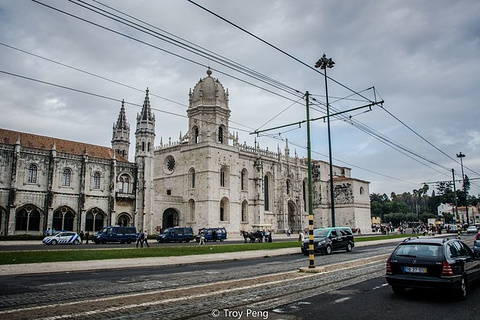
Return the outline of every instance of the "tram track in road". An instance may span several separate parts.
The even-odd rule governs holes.
[[[237,308],[249,308],[253,310],[264,310],[274,308],[279,305],[304,298],[308,295],[318,294],[329,288],[333,289],[351,281],[355,281],[370,277],[377,276],[380,269],[383,271],[386,254],[377,256],[322,266],[315,273],[292,271],[280,272],[236,279],[219,281],[175,288],[158,289],[98,298],[54,303],[0,311],[0,318],[7,317],[11,319],[31,319],[34,314],[39,319],[69,319],[73,318],[84,319],[128,319],[140,316],[144,319],[156,319],[160,318],[179,319],[183,318],[212,319],[212,310],[221,310]]]

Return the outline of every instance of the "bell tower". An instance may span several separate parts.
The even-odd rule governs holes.
[[[189,143],[194,144],[204,142],[213,142],[223,144],[228,144],[229,134],[229,119],[231,111],[228,106],[228,93],[218,79],[211,77],[212,72],[209,68],[207,71],[207,77],[200,79],[194,88],[189,94],[189,107],[187,111],[189,120]]]
[[[135,136],[136,141],[135,150],[135,160],[138,172],[137,176],[136,219],[136,226],[141,230],[147,229],[149,233],[153,232],[152,220],[153,218],[153,210],[154,192],[153,188],[154,168],[154,152],[155,130],[155,117],[152,112],[149,97],[149,91],[147,87],[146,94],[141,113],[137,114],[137,120]]]
[[[117,122],[113,124],[113,136],[111,142],[114,150],[116,154],[120,155],[128,160],[129,151],[130,143],[130,126],[127,121],[125,111],[124,102],[122,99],[122,103]]]

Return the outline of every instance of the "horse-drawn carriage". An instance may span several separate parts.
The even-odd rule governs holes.
[[[250,243],[261,242],[272,242],[272,237],[271,233],[272,232],[265,228],[268,228],[272,226],[269,224],[259,224],[257,225],[252,225],[254,231],[249,232],[242,230],[241,233],[242,237],[243,235],[244,241],[245,243],[250,242]]]

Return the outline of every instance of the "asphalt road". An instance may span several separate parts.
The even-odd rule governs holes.
[[[470,320],[479,319],[480,309],[478,302],[480,298],[480,289],[478,285],[472,288],[466,300],[462,301],[455,300],[447,293],[437,290],[415,290],[411,289],[401,296],[395,295],[383,277],[377,277],[372,279],[326,293],[269,310],[269,319],[351,319],[359,320],[384,319],[388,320],[403,319],[429,320],[433,319],[440,320],[455,319]]]

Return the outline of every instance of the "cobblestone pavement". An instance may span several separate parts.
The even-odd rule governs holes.
[[[269,320],[275,315],[274,308],[283,304],[330,290],[370,277],[377,277],[383,274],[385,257],[379,257],[376,262],[368,263],[364,259],[389,253],[392,249],[379,247],[367,251],[335,254],[328,256],[316,256],[315,262],[318,268],[338,263],[327,272],[312,274],[298,272],[299,268],[304,267],[308,264],[308,258],[298,255],[292,255],[289,263],[265,260],[250,267],[231,267],[227,269],[206,269],[190,272],[182,272],[181,266],[174,275],[158,273],[144,277],[132,275],[112,282],[100,278],[87,281],[77,281],[53,286],[32,284],[34,293],[20,293],[3,296],[0,302],[0,318],[19,319],[61,319],[68,318],[91,319],[129,319],[140,316],[144,319],[172,319],[193,318],[197,319],[234,318],[233,313],[228,314],[228,310],[241,312],[241,310],[260,311],[271,310]],[[351,265],[352,259],[358,263]]]

